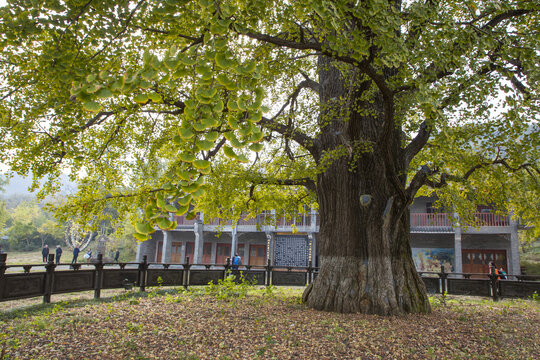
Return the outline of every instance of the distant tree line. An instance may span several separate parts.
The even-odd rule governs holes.
[[[69,249],[73,247],[73,241],[69,241],[67,234],[71,224],[61,223],[56,220],[51,212],[32,195],[18,195],[3,196],[0,200],[0,248],[4,251],[35,251],[47,244],[50,248],[59,245]],[[136,255],[137,242],[132,235],[136,231],[127,219],[113,226],[110,221],[103,221],[99,222],[99,230],[109,238],[106,244],[106,256],[112,256],[116,250],[120,250],[120,261],[132,261]],[[107,212],[111,218],[118,218],[118,213],[113,209],[108,207]],[[88,247],[93,249],[96,245],[92,242]],[[0,192],[3,185],[0,181]]]
[[[15,208],[8,208],[4,202],[0,202],[0,223],[1,227],[0,232],[1,235],[0,244],[3,250],[20,251],[29,251],[39,249],[45,244],[51,246],[64,245],[64,236],[62,227],[53,217],[50,213],[46,211],[35,201],[22,201]]]

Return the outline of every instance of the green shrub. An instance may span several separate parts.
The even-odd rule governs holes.
[[[240,272],[240,282],[236,282],[236,276],[232,275],[229,270],[225,279],[220,279],[216,285],[211,280],[208,285],[205,289],[205,294],[213,296],[221,300],[225,300],[233,298],[245,298],[247,295],[249,289],[256,285],[256,281],[251,282],[245,278],[243,272]]]

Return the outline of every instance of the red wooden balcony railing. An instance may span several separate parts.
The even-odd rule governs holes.
[[[198,213],[196,217],[196,218],[191,220],[187,220],[185,216],[186,215],[179,216],[175,215],[173,216],[173,220],[177,222],[177,226],[186,225],[192,225],[200,218]]]
[[[449,214],[445,213],[410,213],[410,223],[411,229],[420,228],[426,228],[430,227],[441,228],[451,228],[452,225],[449,219]]]
[[[313,224],[311,214],[300,214],[295,217],[288,218],[281,216],[274,221],[271,214],[260,214],[253,218],[248,218],[244,215],[238,222],[238,226],[251,226],[272,225],[279,227],[309,227]],[[445,213],[410,213],[410,224],[411,230],[432,230],[447,231],[452,229],[452,215]],[[509,226],[509,216],[502,216],[492,213],[476,213],[475,216],[476,221],[469,226]],[[218,219],[209,220],[205,218],[204,223],[207,225],[221,226],[228,225],[232,225],[232,222],[228,220]],[[179,226],[184,225],[192,225],[200,218],[198,214],[195,220],[186,220],[184,216],[173,216]],[[316,226],[320,226],[320,215],[317,213],[315,217]]]
[[[509,226],[509,216],[501,216],[493,213],[489,213],[475,213],[475,223],[470,225],[477,226]]]

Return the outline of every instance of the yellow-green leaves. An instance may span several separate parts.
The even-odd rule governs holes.
[[[211,165],[210,161],[206,160],[200,160],[198,159],[193,161],[193,166],[198,169],[205,169],[209,167]]]
[[[232,159],[236,159],[236,154],[233,149],[229,146],[223,146],[223,151],[226,156]]]
[[[201,150],[207,151],[212,149],[214,145],[214,143],[213,141],[203,140],[197,140],[196,144],[198,149]]]
[[[183,207],[186,206],[188,206],[191,200],[192,200],[192,195],[190,194],[188,194],[185,196],[177,199],[178,204]]]
[[[102,106],[98,103],[94,101],[88,101],[83,104],[83,108],[88,111],[93,112],[99,112],[102,108]]]
[[[176,221],[172,221],[167,218],[163,217],[159,217],[156,222],[157,226],[163,230],[171,230],[175,228],[176,228],[177,224]]]
[[[192,163],[195,159],[195,155],[194,154],[182,152],[182,153],[179,154],[179,159],[183,161],[184,162]]]
[[[187,140],[193,137],[194,135],[193,131],[189,128],[186,128],[182,127],[178,129],[180,135],[182,139]]]
[[[178,208],[175,214],[179,216],[184,215],[189,209],[189,203],[186,205],[182,205],[178,206]]]
[[[160,94],[156,93],[150,93],[149,95],[148,93],[148,98],[154,102],[156,102],[157,103],[162,101],[162,96]]]
[[[249,146],[250,150],[251,150],[255,152],[260,152],[263,148],[264,147],[263,144],[258,143],[254,143]]]
[[[138,233],[146,235],[153,233],[155,230],[149,223],[145,222],[138,222],[135,224],[135,228]]]
[[[149,98],[148,99],[148,95],[144,94],[138,94],[132,99],[137,103],[143,104],[147,102]]]
[[[113,92],[110,90],[106,88],[102,88],[104,89],[100,89],[96,94],[97,97],[103,99],[109,98],[113,96]]]

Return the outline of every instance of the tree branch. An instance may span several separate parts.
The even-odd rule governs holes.
[[[434,175],[439,172],[439,169],[431,169],[427,166],[422,166],[420,170],[415,174],[406,191],[408,198],[412,200],[419,189],[424,185],[426,185],[432,188],[441,188],[447,185],[449,181],[458,182],[464,182],[473,175],[476,171],[489,166],[498,165],[502,165],[510,171],[515,172],[523,170],[531,173],[531,170],[540,175],[540,170],[536,168],[533,164],[527,163],[522,164],[516,167],[513,167],[508,164],[506,159],[496,159],[490,162],[485,162],[479,163],[473,166],[462,175],[460,176],[446,173],[442,173],[438,181],[431,180],[427,177]]]
[[[137,4],[128,17],[124,26],[121,31],[117,34],[101,49],[93,55],[90,57],[90,61],[99,55],[107,48],[126,31],[133,17],[142,4],[146,1],[142,0],[137,3]]]
[[[530,13],[533,10],[517,9],[513,9],[497,15],[482,27],[484,30],[493,28],[503,21],[513,17],[520,16]]]
[[[316,186],[315,181],[310,178],[292,179],[277,179],[261,178],[248,180],[254,185],[268,185],[291,186],[302,186],[306,187],[309,191],[316,192]]]
[[[300,50],[314,50],[327,57],[346,63],[358,68],[374,82],[385,97],[390,97],[393,93],[391,89],[388,86],[383,75],[378,73],[377,70],[370,65],[371,59],[367,59],[360,61],[349,56],[342,55],[338,55],[334,52],[323,49],[320,43],[314,41],[304,42],[299,42],[250,31],[249,31],[243,35],[245,35],[253,39],[275,45],[279,47],[283,47]]]
[[[132,25],[130,26],[134,28],[143,31],[151,32],[164,35],[169,35],[170,31],[151,28],[146,27],[142,27],[138,25]],[[203,37],[195,37],[187,35],[181,34],[175,34],[175,36],[198,43],[202,42]]]
[[[217,145],[210,151],[204,157],[205,160],[208,160],[215,156],[223,145],[226,143],[226,139],[224,138],[223,137]]]
[[[419,132],[413,140],[406,146],[405,151],[405,163],[408,165],[413,158],[418,154],[428,141],[432,131],[432,127],[428,125],[425,120],[420,126]]]
[[[301,90],[305,88],[309,88],[315,91],[315,92],[319,92],[319,84],[316,82],[308,78],[300,83],[290,96],[288,98],[284,105],[281,108],[271,119],[274,120],[282,113],[289,104],[295,102]]]
[[[273,119],[263,117],[261,121],[258,124],[269,130],[274,131],[280,134],[293,140],[306,149],[316,158],[318,158],[319,151],[315,144],[316,144],[316,140],[310,137],[304,133],[298,130],[285,125],[281,124]]]
[[[446,69],[442,69],[432,63],[422,74],[411,82],[411,84],[402,86],[394,90],[394,93],[405,91],[413,91],[417,90],[418,86],[417,84],[432,83],[454,73],[455,68]],[[486,30],[490,30],[505,20],[518,16],[522,16],[533,11],[532,10],[514,9],[495,16],[483,26],[479,29],[483,30],[480,34],[488,34]],[[457,40],[453,45],[453,49],[459,49]],[[468,47],[463,47],[461,48],[465,49]]]

